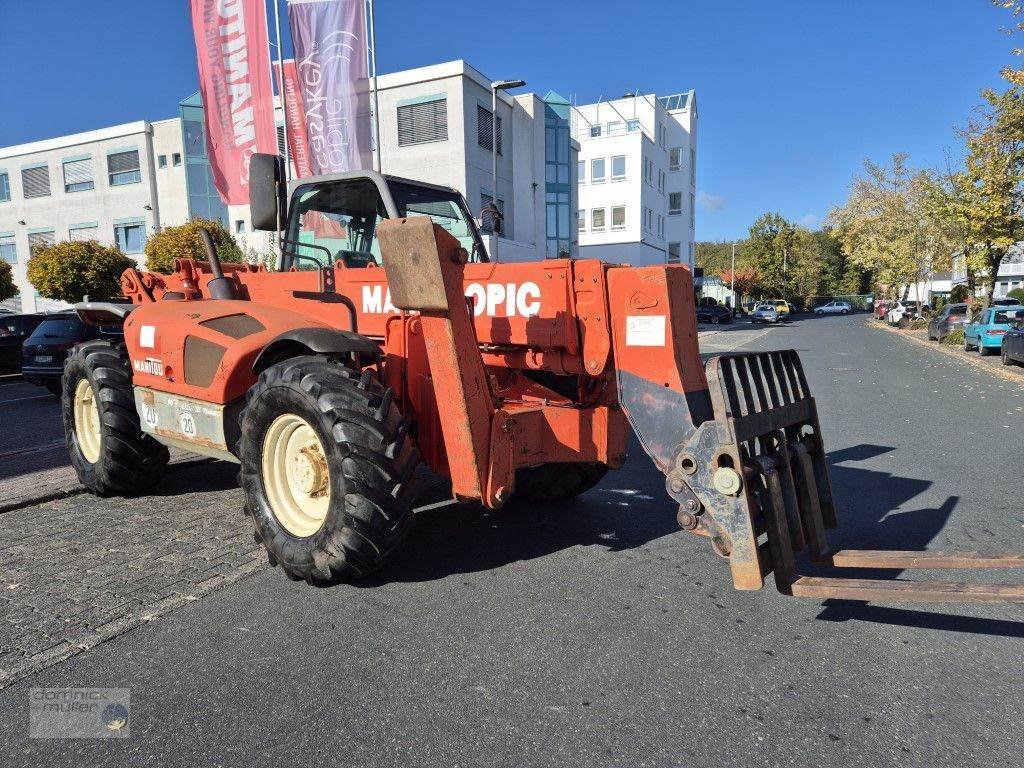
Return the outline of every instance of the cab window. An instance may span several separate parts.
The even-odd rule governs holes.
[[[296,191],[292,208],[287,237],[284,245],[285,269],[293,266],[299,270],[315,270],[341,261],[348,267],[365,267],[371,264],[380,265],[380,255],[375,236],[376,227],[386,215],[375,184],[366,178],[313,186],[301,187]]]

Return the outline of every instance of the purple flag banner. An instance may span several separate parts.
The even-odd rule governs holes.
[[[372,168],[372,127],[367,60],[367,42],[364,0],[288,0],[288,10],[298,78],[305,114],[311,172],[316,175]]]

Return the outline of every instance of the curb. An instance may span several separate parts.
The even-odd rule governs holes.
[[[885,324],[879,324],[869,321],[865,321],[865,327],[886,331],[919,346],[938,352],[961,362],[974,370],[985,372],[1008,381],[1024,385],[1024,368],[1019,367],[995,366],[981,363],[980,358],[976,359],[969,357],[960,347],[951,347],[944,344],[938,344],[909,334]]]

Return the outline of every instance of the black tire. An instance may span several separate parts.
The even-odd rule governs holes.
[[[845,309],[844,309],[839,313],[842,315],[848,315],[849,313],[849,311]]]
[[[978,349],[979,355],[984,358],[990,354],[990,350],[979,342]]]
[[[1013,366],[1013,361],[1008,355],[1005,343],[1004,344],[1001,351],[1001,361],[1004,366]]]
[[[253,517],[256,541],[265,545],[271,565],[279,565],[292,580],[304,580],[317,587],[362,579],[380,568],[394,552],[410,528],[415,490],[412,479],[420,458],[408,437],[409,420],[403,418],[392,401],[392,391],[378,383],[368,371],[360,373],[315,356],[301,356],[268,367],[250,391],[241,419],[239,480],[246,497],[246,513]],[[262,468],[263,446],[267,431],[277,417],[290,413],[302,417],[319,438],[327,465],[330,496],[326,514],[319,528],[305,536],[294,535],[282,524],[268,500]]]
[[[133,393],[129,359],[124,345],[102,340],[96,340],[80,345],[68,356],[63,373],[62,418],[70,461],[82,485],[97,496],[136,496],[148,490],[163,476],[169,457],[166,447],[142,431]],[[76,390],[82,380],[86,380],[92,388],[99,414],[101,438],[98,459],[91,463],[83,453],[76,430],[75,409]]]
[[[579,495],[590,489],[603,479],[608,470],[608,465],[601,463],[548,463],[541,466],[517,469],[515,498],[540,503],[557,503],[566,501]]]
[[[721,318],[717,315],[712,315],[710,318],[710,323],[715,325],[720,324],[721,320]]]

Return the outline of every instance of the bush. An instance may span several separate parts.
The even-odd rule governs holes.
[[[182,225],[166,227],[148,239],[145,247],[146,259],[146,268],[151,271],[166,274],[173,272],[175,259],[192,259],[198,261],[206,261],[207,257],[199,232],[204,229],[209,232],[213,240],[220,261],[237,263],[244,261],[244,255],[232,236],[219,220],[194,219]]]
[[[1024,288],[1015,288],[1008,292],[1007,297],[1014,299],[1023,304],[1024,304]]]
[[[964,331],[959,329],[953,331],[943,340],[943,344],[950,346],[963,346],[964,342]]]
[[[0,301],[5,301],[15,296],[18,292],[13,277],[13,271],[11,266],[6,260],[0,260]]]
[[[909,320],[908,326],[910,330],[920,330],[928,328],[928,321],[925,319],[917,319],[915,320]]]
[[[60,242],[50,246],[36,246],[27,265],[27,278],[42,297],[71,303],[81,301],[83,296],[113,297],[122,295],[119,280],[120,276],[126,269],[137,266],[135,260],[125,255],[115,247],[102,245],[94,241]]]

